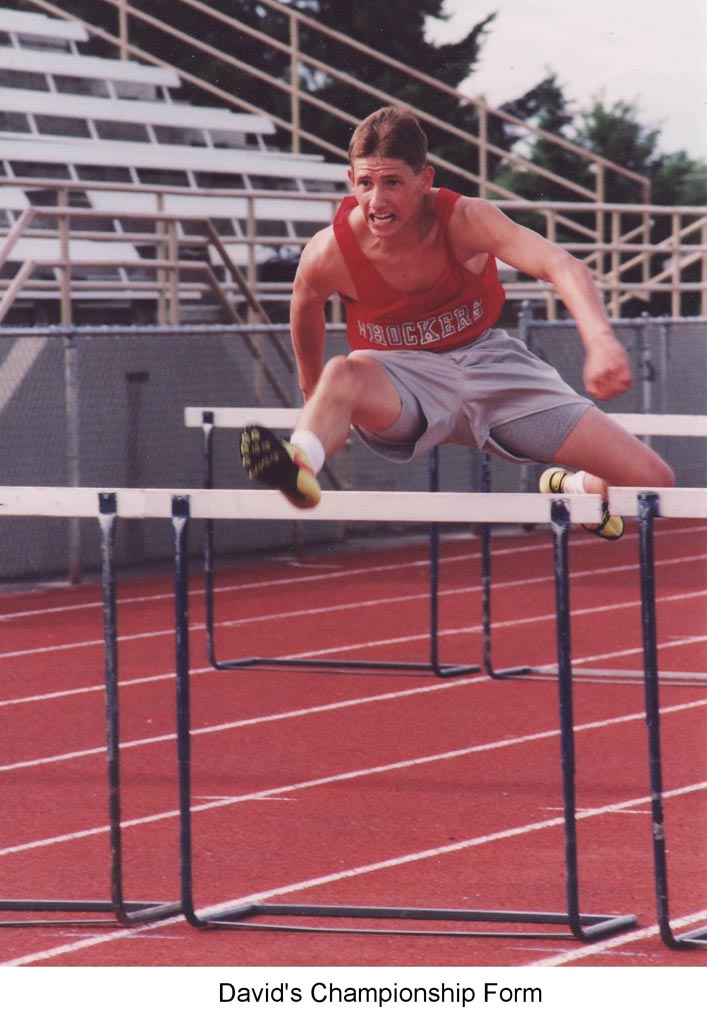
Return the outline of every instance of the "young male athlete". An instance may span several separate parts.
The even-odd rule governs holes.
[[[427,162],[427,140],[416,118],[403,107],[386,107],[370,115],[354,131],[349,149],[352,195],[343,200],[331,226],[317,233],[304,248],[295,281],[291,309],[291,331],[305,404],[289,443],[262,427],[247,427],[241,435],[241,459],[251,478],[279,489],[296,507],[311,508],[321,499],[317,475],[326,459],[344,444],[352,426],[367,445],[387,458],[403,462],[441,443],[461,444],[513,460],[560,464],[543,472],[539,487],[543,492],[605,493],[608,485],[663,487],[673,485],[672,470],[649,448],[614,423],[587,398],[573,391],[550,366],[528,351],[525,345],[495,326],[505,301],[496,258],[530,276],[550,282],[576,322],[585,350],[583,382],[589,395],[605,401],[625,392],[633,384],[626,353],[612,332],[601,298],[585,265],[541,236],[511,221],[491,203],[433,186],[434,172]],[[350,354],[324,362],[326,301],[337,292],[345,307]],[[623,521],[605,511],[604,522],[591,530],[614,540],[623,533]]]

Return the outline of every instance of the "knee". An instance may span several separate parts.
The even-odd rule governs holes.
[[[671,467],[661,459],[658,471],[658,482],[655,483],[655,486],[669,488],[675,486],[675,475]]]
[[[652,452],[653,456],[647,475],[647,479],[641,481],[641,486],[661,488],[672,488],[675,484],[675,476],[671,467],[659,456]]]
[[[347,392],[352,385],[353,381],[348,365],[348,359],[344,356],[335,356],[325,364],[319,383],[319,387],[326,390],[330,394],[342,394]]]
[[[329,394],[354,399],[356,398],[365,380],[366,363],[361,359],[356,359],[356,352],[348,356],[335,356],[327,362],[322,373],[320,384],[326,389]]]

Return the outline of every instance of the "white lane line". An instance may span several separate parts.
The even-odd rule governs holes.
[[[90,694],[104,693],[105,688],[104,684],[73,688],[45,693],[0,700],[0,708],[68,697]],[[430,638],[428,633],[379,641],[373,641],[301,654],[284,654],[279,656],[296,658],[305,656],[309,657],[323,653],[339,653],[347,651],[360,650],[375,646],[388,646],[398,643],[406,643]],[[596,655],[573,658],[572,665],[577,666],[591,662],[615,657],[619,658],[641,652],[642,648],[635,647],[611,651]],[[174,680],[174,671],[120,681],[120,688],[170,680]],[[660,649],[705,641],[707,637],[686,635],[674,640],[657,644]],[[674,595],[658,598],[658,602],[672,601],[703,596],[705,592],[697,592],[696,594]],[[452,636],[462,631],[471,632],[480,632],[482,627],[477,625],[460,630],[439,630],[439,636]],[[525,620],[508,620],[494,623],[492,627],[500,629],[517,626]],[[191,676],[215,671],[210,666],[203,668],[191,668]],[[585,609],[572,614],[586,614],[597,611],[597,609]],[[230,625],[240,625],[244,620],[234,620]],[[612,610],[603,605],[600,610]],[[540,666],[545,669],[554,666]],[[545,616],[548,620],[554,616]]]
[[[232,628],[302,617],[313,617],[380,606],[391,607],[391,598],[383,598],[306,608],[301,608],[230,620],[220,620],[217,624],[219,628]],[[95,639],[14,650],[0,653],[0,659],[12,659],[85,648],[103,646],[104,640],[102,636]],[[174,635],[174,625],[169,628],[118,636],[121,643],[136,642]],[[494,585],[494,590],[545,583],[552,581],[551,575]],[[603,610],[609,611],[624,608],[635,607],[641,602],[635,600],[627,602],[588,609],[573,609],[573,615],[593,613]],[[478,585],[440,589],[440,597],[467,595],[480,592],[482,588]],[[707,593],[707,589],[672,595],[661,595],[656,600],[666,602],[702,597]],[[429,590],[413,594],[401,595],[395,598],[395,604],[429,600]],[[574,578],[585,576],[595,577],[606,570],[588,570],[572,574]],[[202,632],[207,628],[204,622],[191,622],[189,632]],[[680,558],[675,561],[695,563],[696,558]],[[520,622],[530,620],[514,620]]]
[[[422,693],[437,691],[457,685],[467,685],[488,681],[489,677],[475,675],[444,684],[433,684],[428,687],[409,689],[372,697],[356,698],[348,701],[280,713],[273,716],[237,721],[191,730],[192,735],[217,732],[248,725],[300,716],[327,710],[353,706],[385,699],[404,698]],[[6,772],[106,753],[104,745],[29,760],[0,765],[0,772]],[[176,738],[174,732],[120,743],[120,750],[171,741]],[[662,650],[707,641],[707,635],[664,642],[657,646]],[[622,657],[641,653],[641,647],[623,649],[586,659],[582,661],[598,660],[611,657]],[[403,642],[422,638],[418,636],[382,641],[356,646],[352,649]],[[339,647],[303,653],[302,657],[312,657],[352,650]],[[193,670],[192,674],[215,671],[210,668]],[[152,681],[156,678],[174,678],[173,673],[162,677],[147,677]],[[95,692],[103,691],[103,687],[94,687]],[[504,625],[514,625],[518,623],[507,623]]]
[[[194,812],[218,809],[240,803],[306,790],[317,787],[455,759],[475,754],[504,749],[557,737],[560,729],[552,729],[534,733],[376,766],[359,769],[225,798],[193,807]],[[0,857],[107,833],[108,825],[90,828],[0,849]],[[644,720],[644,713],[640,712],[574,726],[576,734]],[[136,827],[178,817],[178,808],[122,822],[122,828]],[[707,699],[662,708],[662,715],[698,709],[707,706]],[[247,723],[235,722],[202,730],[211,733],[229,728],[239,728]],[[313,713],[311,708],[302,711],[267,717],[264,721]],[[371,698],[365,702],[398,698],[400,693]],[[330,706],[322,706],[321,713],[330,710]],[[482,681],[475,679],[468,682]]]
[[[255,581],[245,581],[232,584],[219,584],[214,587],[214,593],[223,594],[238,591],[264,589],[272,587],[281,588],[294,585],[367,575],[384,572],[407,571],[411,568],[429,567],[429,557],[395,565],[386,564],[361,568],[352,567],[307,575],[307,565],[298,575]],[[0,614],[0,622],[18,619],[102,608],[102,601],[97,600],[57,606],[49,605],[21,611]],[[167,591],[144,595],[117,597],[118,606],[173,600],[173,588]],[[515,556],[538,551],[538,543],[512,547],[494,547],[492,551],[493,560],[505,556]],[[449,564],[462,561],[479,562],[481,555],[479,551],[453,555],[440,555],[440,564]],[[707,532],[707,526],[696,526],[668,530],[670,536],[686,533],[692,535],[699,532]],[[583,571],[587,574],[618,571],[622,569],[635,568],[635,563]],[[697,555],[683,558],[657,560],[656,565],[676,564],[684,561],[691,562],[707,556]],[[597,544],[592,538],[576,538],[573,547]],[[190,597],[202,596],[205,592],[204,587],[189,587]],[[499,583],[494,586],[511,585]]]
[[[655,936],[661,932],[657,924],[635,931],[631,931],[550,957],[535,961],[525,966],[530,968],[541,967],[560,966],[580,960],[600,955],[609,950]],[[676,932],[695,924],[707,923],[707,908],[676,919],[671,922],[673,931]]]
[[[564,817],[554,817],[521,826],[407,854],[266,890],[246,895],[233,900],[204,908],[198,912],[203,916],[213,915],[237,907],[303,891],[340,881],[462,851],[468,849],[564,825]],[[0,966],[22,966],[48,960],[114,941],[130,938],[145,932],[163,928],[183,921],[180,914],[170,919],[109,933],[38,951],[0,963]],[[577,813],[577,819],[593,818],[650,802],[649,796],[590,809]],[[694,785],[672,790],[663,794],[665,799],[671,799],[707,789],[707,781]],[[705,911],[676,921],[678,927],[703,919]],[[640,937],[641,933],[634,932],[626,935],[626,941]],[[656,929],[644,929],[646,935],[655,935]]]
[[[448,689],[476,684],[484,680],[488,681],[488,677],[471,676],[440,683],[365,697],[359,697],[337,702],[224,723],[190,730],[190,736],[206,735],[234,729],[281,721],[383,701],[406,698],[412,696],[440,691]],[[104,745],[99,747],[85,749],[28,761],[0,765],[0,771],[12,771],[19,768],[33,767],[88,756],[103,755],[106,749]],[[169,733],[120,743],[120,750],[176,740],[176,733]],[[200,671],[215,671],[209,668]]]
[[[450,687],[488,681],[489,677],[476,675],[447,683],[399,691],[389,694],[353,699],[349,701],[286,712],[264,718],[241,720],[193,730],[192,735],[216,732],[249,725],[315,713],[325,710],[341,708],[383,699],[403,698],[425,692],[432,692]],[[0,765],[0,773],[103,754],[106,748],[102,745],[34,759]],[[307,652],[297,657],[313,657],[368,647],[408,642],[414,639],[424,639],[424,634],[413,637],[398,638],[345,648],[339,647]],[[97,686],[77,691],[68,691],[45,696],[18,699],[0,702],[0,707],[12,704],[48,699],[69,694],[90,692],[103,693],[104,686]],[[175,740],[175,734],[171,733],[120,743],[120,750]],[[579,660],[583,663],[609,658],[616,658],[641,653],[642,648],[635,646]],[[707,641],[707,635],[662,642],[657,646],[661,650]],[[159,676],[146,677],[120,684],[121,686],[172,679],[174,674],[170,673]],[[204,674],[215,670],[210,667],[191,670],[191,675]],[[518,620],[498,625],[513,626],[525,620]],[[479,631],[481,627],[470,627],[469,630]],[[447,631],[442,631],[440,635],[446,635]]]
[[[391,565],[387,564],[358,568],[354,567],[308,574],[306,565],[298,575],[261,580],[215,585],[214,592],[218,594],[265,589],[273,587],[280,589],[293,585],[300,586],[307,583],[327,581],[356,576],[366,576],[377,573],[403,572],[407,574],[410,569],[429,566],[429,558]],[[48,606],[0,615],[0,621],[50,614],[65,613],[102,608],[102,600],[57,606]],[[174,599],[173,589],[163,592],[118,598],[117,602],[119,606]],[[440,556],[440,564],[446,564],[467,560],[474,561],[480,560],[480,553],[470,552],[458,555]],[[493,554],[500,556],[511,554],[527,553],[537,549],[537,545],[529,545],[519,548],[500,549]],[[205,595],[205,587],[189,587],[190,598]]]

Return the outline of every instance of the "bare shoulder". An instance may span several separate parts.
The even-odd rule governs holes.
[[[324,299],[338,291],[345,291],[349,281],[349,275],[334,234],[333,227],[328,226],[315,234],[304,247],[299,264],[296,279],[296,286]]]
[[[479,253],[495,253],[499,246],[503,246],[519,227],[492,203],[487,200],[462,196],[455,205],[449,223],[449,233],[456,251],[468,258]]]
[[[495,205],[487,200],[462,197],[457,203],[450,219],[449,230],[453,246],[458,258],[468,266],[481,260],[480,254],[490,254],[525,274],[544,280],[555,281],[561,273],[565,273],[572,259],[564,249],[532,230],[514,221]],[[582,276],[587,271],[583,267]]]

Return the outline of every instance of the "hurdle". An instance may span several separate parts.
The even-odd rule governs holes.
[[[207,658],[214,668],[224,671],[251,668],[302,668],[360,672],[376,671],[389,672],[431,672],[442,679],[479,672],[482,666],[476,664],[446,664],[441,661],[439,650],[439,528],[437,523],[429,523],[430,605],[430,621],[429,634],[430,654],[428,662],[368,661],[349,659],[301,658],[296,657],[282,658],[254,655],[225,660],[217,656],[215,635],[214,524],[207,519],[204,523],[204,566]],[[292,430],[301,410],[290,408],[221,408],[187,407],[183,413],[186,427],[202,428],[203,488],[214,489],[214,436],[216,428],[225,429],[242,428],[255,422],[272,429]],[[438,467],[436,450],[430,455],[429,474],[429,491],[438,491]]]
[[[481,528],[482,628],[482,659],[485,673],[498,680],[530,676],[544,678],[555,677],[557,665],[520,666],[500,668],[494,668],[492,649],[492,559],[490,526],[484,523]],[[643,436],[684,437],[707,438],[707,415],[623,413],[610,414],[610,418],[633,434]],[[573,665],[574,681],[616,681],[641,683],[644,674],[641,670],[619,669],[594,669],[579,665]],[[701,685],[707,682],[707,672],[668,671],[662,673],[663,680],[690,685]],[[491,470],[489,457],[484,454],[482,465],[482,491],[491,492]],[[684,496],[692,489],[678,488],[674,493],[682,494],[681,503],[686,500]],[[621,488],[612,488],[611,493],[617,493]],[[695,511],[695,518],[700,518],[701,513]],[[630,515],[636,516],[635,505]],[[618,515],[620,510],[611,508]],[[683,508],[691,507],[689,502]],[[684,517],[690,517],[686,511]]]
[[[655,576],[654,531],[655,519],[661,517],[707,518],[707,489],[659,490],[647,493],[634,489],[617,488],[610,491],[612,509],[618,514],[638,517],[644,675],[646,718],[648,745],[653,847],[657,912],[660,935],[665,945],[674,950],[707,947],[707,926],[676,936],[670,920],[666,829],[664,814],[662,768]]]
[[[204,561],[207,655],[213,667],[222,670],[256,667],[302,667],[359,671],[431,671],[441,678],[481,671],[481,665],[442,665],[439,656],[439,529],[436,523],[429,523],[430,610],[430,658],[428,663],[414,663],[286,658],[282,659],[259,656],[220,660],[215,651],[215,609],[213,524],[206,520],[204,527]],[[185,426],[203,430],[203,486],[208,489],[214,488],[213,459],[214,432],[217,426],[222,429],[242,428],[254,422],[276,430],[292,430],[300,413],[300,409],[284,408],[187,407],[184,411]],[[479,529],[481,540],[482,624],[482,669],[493,678],[501,680],[522,676],[555,677],[557,665],[495,667],[492,646],[492,569],[491,526],[482,522]],[[638,436],[689,437],[707,437],[707,415],[627,413],[615,413],[608,416],[630,432]],[[599,681],[609,678],[640,682],[642,675],[638,670],[612,670],[573,666],[575,680]],[[664,672],[663,678],[699,684],[707,681],[707,672]],[[482,457],[482,492],[491,493],[491,459],[486,453]],[[438,490],[438,462],[436,449],[430,453],[429,488],[431,492]]]
[[[174,553],[175,648],[180,838],[180,904],[143,904],[117,908],[125,925],[181,912],[193,927],[366,932],[370,929],[263,923],[263,916],[410,921],[491,922],[569,927],[569,931],[556,934],[587,942],[636,925],[635,915],[589,915],[580,913],[574,779],[574,753],[569,616],[568,529],[571,520],[599,522],[602,503],[594,496],[559,497],[550,495],[523,496],[522,510],[505,495],[478,495],[472,505],[467,494],[365,492],[325,493],[319,506],[305,514],[323,520],[347,518],[362,521],[419,522],[426,516],[441,522],[527,521],[551,523],[553,529],[558,655],[561,666],[559,694],[564,814],[567,912],[463,910],[433,908],[355,907],[267,904],[242,906],[212,915],[197,912],[194,904],[192,843],[188,570],[188,528],[191,519],[295,519],[301,516],[278,492],[201,490],[178,494],[165,490],[131,490],[99,491],[89,488],[0,488],[0,515],[98,517],[103,529],[106,572],[103,589],[107,676],[111,683],[105,692],[110,707],[107,743],[111,759],[117,764],[118,723],[115,630],[112,532],[116,518],[168,518],[172,521]],[[546,938],[549,932],[430,931],[399,928],[385,931],[404,934]],[[4,900],[0,906],[3,910],[59,909],[59,903]],[[118,772],[110,772],[111,816],[119,818]],[[63,910],[103,909],[107,905],[82,902],[78,905],[60,902]],[[119,864],[119,850],[114,850],[112,864]],[[111,881],[115,891],[118,887],[115,873]]]
[[[173,498],[172,511],[175,551],[175,602],[177,681],[182,912],[193,927],[300,932],[380,933],[378,929],[359,926],[287,924],[282,919],[355,920],[410,922],[466,922],[567,927],[567,932],[418,929],[414,927],[387,927],[384,933],[429,936],[528,938],[573,938],[587,943],[636,925],[635,915],[584,914],[580,911],[574,774],[575,758],[573,728],[569,600],[568,531],[571,520],[600,522],[601,502],[597,496],[574,496],[570,499],[544,495],[524,496],[522,511],[505,495],[476,495],[473,503],[467,494],[364,492],[325,492],[318,507],[304,513],[292,507],[278,492],[228,491],[206,490]],[[226,910],[199,913],[195,907],[191,795],[191,769],[189,672],[188,534],[191,518],[271,517],[275,511],[281,519],[313,518],[410,522],[434,520],[441,522],[528,521],[551,524],[554,538],[553,555],[557,617],[560,722],[567,912],[558,912],[261,903],[233,904]],[[268,924],[266,918],[280,919]]]
[[[109,870],[110,900],[24,899],[0,899],[0,914],[112,914],[112,917],[59,919],[55,917],[24,919],[0,917],[0,927],[55,926],[91,927],[104,926],[126,926],[160,920],[178,913],[181,905],[176,902],[127,900],[124,887],[120,772],[120,727],[118,683],[117,610],[114,540],[117,511],[115,495],[88,489],[59,488],[57,494],[50,488],[0,489],[0,516],[29,515],[55,517],[96,517],[99,526],[101,550],[101,578],[103,615],[104,674],[109,836]],[[130,513],[121,509],[123,515]]]

